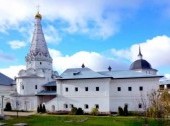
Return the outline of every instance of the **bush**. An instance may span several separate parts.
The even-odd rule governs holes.
[[[90,113],[90,114],[95,115],[99,115],[99,111],[98,108],[92,108],[91,112]]]
[[[122,116],[124,115],[124,111],[123,111],[122,107],[119,106],[118,109],[118,113],[121,117]]]
[[[37,109],[37,113],[40,113],[40,108],[38,104]]]
[[[5,111],[12,111],[11,103],[9,101],[8,103],[7,101],[6,106],[4,110]]]
[[[75,115],[76,115],[77,112],[77,108],[76,107],[72,107],[70,114]]]
[[[125,104],[124,109],[124,116],[128,116],[128,105]]]
[[[42,113],[46,113],[46,108],[44,104],[43,103],[42,109]]]
[[[76,115],[83,115],[84,113],[85,112],[81,109],[83,108],[78,108],[76,112]]]

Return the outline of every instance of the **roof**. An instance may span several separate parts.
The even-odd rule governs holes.
[[[130,69],[130,70],[141,69],[152,69],[152,68],[149,62],[143,59],[139,59],[135,61],[131,64]]]
[[[119,79],[123,78],[121,79],[126,78],[154,78],[158,77],[159,78],[164,76],[158,75],[147,74],[143,72],[139,72],[131,70],[120,70],[118,71],[109,71],[97,72],[103,75],[109,76],[115,78],[115,79]]]
[[[160,85],[170,84],[170,80],[162,80],[161,82],[160,80]]]
[[[85,67],[86,68],[73,68],[65,70],[61,75],[60,78],[57,79],[85,79],[100,78],[109,78],[107,76],[103,75],[93,71],[93,70],[90,69]]]
[[[57,95],[56,91],[49,91],[43,90],[41,91],[36,94],[37,96],[50,95]]]
[[[56,86],[56,81],[53,81],[49,82],[43,85],[44,86]]]
[[[164,76],[157,75],[147,74],[143,72],[139,72],[131,70],[124,70],[120,71],[122,70],[116,71],[106,71],[96,72],[88,68],[71,68],[73,69],[68,69],[61,74],[61,78],[58,78],[58,80],[76,79],[86,79],[103,78],[113,78],[117,79],[130,78],[159,78]]]
[[[0,85],[9,86],[16,84],[14,82],[14,80],[7,76],[1,73],[0,74]]]

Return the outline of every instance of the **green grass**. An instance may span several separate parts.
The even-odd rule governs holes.
[[[141,118],[135,117],[120,117],[102,116],[83,116],[65,115],[32,115],[34,116],[23,117],[15,118],[17,117],[12,117],[12,118],[8,120],[0,121],[0,122],[4,122],[7,123],[8,126],[11,126],[16,123],[20,123],[22,122],[30,124],[28,125],[31,126],[143,126],[144,122],[145,121]],[[149,119],[149,126],[163,126],[160,120]]]

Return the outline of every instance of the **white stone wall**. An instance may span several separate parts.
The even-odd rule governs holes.
[[[149,102],[147,101],[148,99],[147,94],[151,93],[152,90],[158,90],[159,86],[159,78],[136,78],[138,79],[132,78],[134,79],[116,79],[111,81],[110,90],[110,110],[113,111],[117,111],[119,106],[121,106],[123,109],[125,104],[128,104],[128,110],[131,111],[143,111],[143,108],[139,108],[139,104],[141,103],[142,105],[141,98],[146,99],[146,102]],[[129,92],[128,87],[132,87],[132,90],[130,91]],[[138,90],[140,89],[138,88],[143,87],[143,91]],[[118,87],[122,88],[121,89],[121,91],[118,91]]]
[[[35,93],[42,91],[40,90],[44,90],[43,89],[42,85],[46,83],[45,78],[18,78],[17,81],[17,92],[21,95],[32,95],[37,94]],[[37,89],[35,89],[35,85],[37,85]]]
[[[109,87],[110,79],[84,79],[80,80],[76,79],[78,80],[69,80],[57,81],[57,102],[58,100],[57,106],[58,110],[64,110],[68,111],[71,110],[71,106],[69,105],[72,105],[76,107],[80,107],[86,112],[90,112],[93,107],[97,104],[99,105],[99,111],[108,112],[109,112]],[[89,105],[87,109],[85,109],[85,104]],[[68,108],[65,108],[64,105],[68,104]],[[88,91],[85,91],[85,87],[88,87]],[[96,91],[96,87],[99,87],[99,91]],[[78,91],[75,91],[76,86],[78,89]],[[65,91],[66,88],[68,88],[68,92]]]

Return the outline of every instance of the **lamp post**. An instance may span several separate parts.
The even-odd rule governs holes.
[[[3,103],[4,95],[1,96],[2,101],[1,105],[2,103],[1,108],[1,116],[4,116],[3,109]]]

